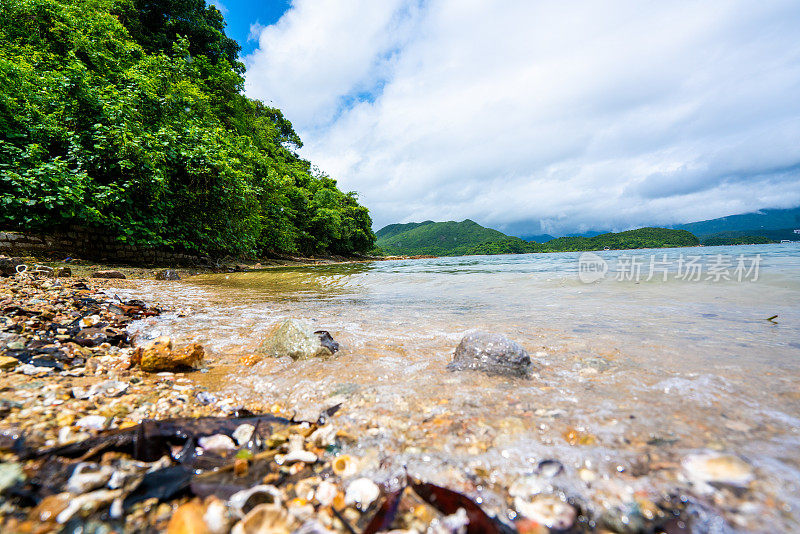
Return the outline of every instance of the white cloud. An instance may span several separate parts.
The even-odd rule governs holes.
[[[585,228],[625,228],[633,225],[684,222],[765,207],[800,205],[800,38],[800,5],[796,2],[573,2],[569,3],[381,0],[298,0],[277,24],[261,29],[258,49],[246,58],[248,94],[280,106],[306,142],[303,154],[336,178],[344,188],[358,190],[379,227],[392,221],[470,219],[499,228],[560,233]]]

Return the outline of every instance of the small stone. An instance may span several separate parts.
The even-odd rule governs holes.
[[[243,458],[235,458],[233,467],[234,475],[240,477],[245,476],[248,472],[249,468],[249,464],[247,459]]]
[[[731,454],[706,453],[687,456],[682,463],[683,470],[689,480],[699,486],[703,487],[710,483],[715,483],[744,488],[755,478],[752,467],[740,458]]]
[[[77,421],[74,425],[82,428],[92,430],[103,430],[106,426],[106,417],[99,415],[90,415],[82,418]]]
[[[71,496],[67,493],[59,493],[61,494],[50,495],[46,496],[34,509],[31,513],[31,517],[38,521],[45,523],[55,521],[55,519],[69,504]]]
[[[469,370],[481,371],[491,375],[497,375],[528,378],[533,369],[533,365],[529,355],[519,344],[499,334],[480,332],[473,332],[466,335],[461,341],[455,351],[453,361],[448,365],[448,369],[456,371]]]
[[[232,434],[233,438],[239,446],[243,446],[247,444],[252,437],[255,430],[255,426],[248,424],[243,424],[238,426]]]
[[[172,340],[164,335],[142,346],[137,347],[131,358],[131,364],[140,366],[142,370],[147,372],[170,371],[196,367],[204,358],[204,348],[198,344],[192,344],[183,348],[173,350]]]
[[[158,272],[155,276],[155,280],[180,280],[180,277],[177,271],[170,269],[166,269]]]
[[[208,528],[204,519],[204,509],[198,500],[193,500],[178,507],[172,515],[167,526],[167,534],[211,534],[210,529]]]
[[[117,270],[104,270],[102,271],[98,271],[92,274],[92,278],[118,279],[124,279],[127,277],[123,273]]]
[[[17,367],[20,363],[18,359],[8,356],[0,356],[0,369],[7,370]]]
[[[345,494],[345,503],[348,505],[354,505],[364,512],[380,495],[380,490],[376,484],[371,480],[367,478],[359,478],[350,483],[347,488]]]
[[[205,509],[203,517],[205,523],[208,529],[210,534],[227,534],[229,530],[230,521],[225,503],[215,496],[210,496],[204,501]]]
[[[232,439],[226,435],[220,434],[216,434],[211,436],[205,436],[198,439],[198,444],[203,450],[217,453],[228,452],[226,451],[236,450],[236,446]]]
[[[577,515],[575,508],[558,497],[554,495],[544,494],[535,495],[531,500],[515,497],[514,504],[517,512],[526,517],[542,524],[551,529],[560,530],[565,530],[571,527],[575,522]]]

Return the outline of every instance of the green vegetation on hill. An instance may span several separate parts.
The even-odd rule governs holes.
[[[701,238],[701,243],[705,246],[722,246],[735,245],[758,244],[767,244],[777,242],[772,239],[763,236],[738,234],[738,232],[721,232],[721,233],[706,235]]]
[[[563,237],[555,239],[541,245],[541,252],[557,252],[597,250],[606,248],[613,249],[627,249],[677,247],[695,246],[699,244],[699,239],[688,231],[660,228],[648,227],[616,233],[608,233],[590,237]]]
[[[468,219],[463,221],[410,223],[402,225],[390,225],[376,232],[377,240],[376,244],[385,254],[400,255],[448,255],[452,256],[470,254],[472,248],[483,243],[499,241],[506,239],[513,239],[496,230],[486,228]]]
[[[239,46],[225,35],[222,14],[203,0],[0,0],[0,228],[24,230],[49,230],[74,225],[104,230],[125,241],[212,254],[282,252],[349,254],[371,250],[375,239],[368,210],[359,204],[355,194],[339,191],[335,180],[316,171],[295,153],[303,144],[281,111],[243,96],[243,64],[236,62]]]
[[[438,222],[410,223],[403,225],[390,225],[377,232],[377,245],[382,253],[393,255],[428,255],[449,256],[487,254],[505,254],[599,250],[606,247],[615,249],[653,248],[695,246],[699,244],[698,238],[686,231],[661,228],[644,228],[617,233],[609,233],[591,237],[562,237],[543,243],[528,242],[482,226],[470,220],[459,222]]]

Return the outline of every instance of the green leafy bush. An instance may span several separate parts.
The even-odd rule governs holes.
[[[76,225],[107,231],[121,240],[213,254],[282,252],[354,254],[371,249],[375,240],[368,211],[358,204],[356,194],[340,192],[334,180],[316,171],[294,152],[303,144],[281,111],[243,96],[243,66],[235,61],[239,46],[224,35],[224,23],[218,11],[201,0],[0,0],[0,225],[9,229],[44,230]]]

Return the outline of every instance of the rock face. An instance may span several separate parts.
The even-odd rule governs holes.
[[[103,271],[98,271],[92,274],[92,278],[120,279],[126,279],[125,275],[119,271],[115,270],[105,270]]]
[[[327,331],[315,331],[307,324],[294,319],[288,319],[275,327],[269,332],[259,348],[259,352],[268,356],[279,357],[289,356],[295,360],[301,360],[313,358],[329,358],[340,348]]]
[[[160,337],[138,348],[131,357],[131,364],[140,366],[142,370],[148,372],[171,371],[188,368],[194,368],[202,362],[204,355],[204,348],[198,344],[194,344],[178,349],[173,349],[172,340],[168,337]]]
[[[517,343],[499,334],[480,332],[473,332],[466,335],[455,350],[453,361],[448,365],[448,369],[456,371],[467,370],[475,370],[484,372],[488,374],[516,377],[528,377],[534,366],[527,352]]]
[[[155,276],[156,280],[180,280],[180,277],[177,271],[170,269],[166,269],[158,272]]]

